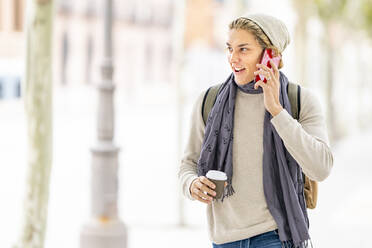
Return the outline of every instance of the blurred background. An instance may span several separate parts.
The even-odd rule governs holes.
[[[335,160],[330,177],[319,184],[318,207],[310,212],[310,234],[315,248],[336,247],[370,247],[369,235],[372,230],[371,166],[372,114],[372,62],[372,0],[284,0],[280,1],[240,0],[189,0],[185,1],[165,0],[115,0],[114,4],[113,23],[113,53],[114,69],[113,80],[116,86],[114,102],[115,114],[115,143],[120,147],[119,162],[119,216],[128,229],[128,247],[212,247],[207,234],[205,205],[199,202],[191,202],[181,196],[177,178],[178,167],[189,131],[191,108],[201,91],[214,84],[223,82],[230,72],[224,49],[228,23],[235,17],[246,12],[260,12],[275,16],[285,22],[293,39],[283,54],[284,66],[282,70],[290,80],[315,91],[319,97],[327,119],[328,131]],[[96,139],[97,85],[101,80],[100,68],[103,50],[103,0],[60,0],[54,2],[53,48],[53,162],[51,174],[48,219],[45,247],[79,247],[79,236],[82,225],[90,218],[90,199],[91,147]],[[27,6],[26,0],[0,0],[0,161],[2,168],[0,175],[0,193],[2,197],[0,208],[0,247],[12,247],[19,235],[26,187],[27,153],[26,119],[22,94],[22,81],[25,69],[25,13]]]

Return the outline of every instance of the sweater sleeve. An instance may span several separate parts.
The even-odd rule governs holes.
[[[197,163],[199,158],[204,135],[205,126],[203,120],[201,112],[202,104],[203,100],[206,90],[199,95],[192,109],[191,122],[189,134],[187,142],[178,172],[178,177],[179,185],[181,189],[183,195],[187,198],[191,200],[195,200],[191,195],[190,191],[190,187],[193,181],[198,177],[197,172]]]
[[[271,119],[271,122],[281,138],[287,150],[298,163],[306,176],[315,181],[323,181],[328,177],[333,166],[333,156],[329,146],[329,143],[324,115],[323,115],[320,102],[316,95],[307,88],[301,87],[301,107],[299,121],[293,119],[291,115],[284,109],[277,115]]]

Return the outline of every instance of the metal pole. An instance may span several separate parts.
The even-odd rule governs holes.
[[[83,226],[80,238],[80,248],[123,248],[127,247],[127,229],[118,216],[118,156],[119,148],[113,143],[114,129],[114,115],[113,96],[115,88],[112,81],[113,70],[112,59],[112,0],[105,0],[104,17],[104,56],[101,68],[102,80],[98,87],[97,143],[91,148],[92,156],[91,203],[92,215],[90,221]]]

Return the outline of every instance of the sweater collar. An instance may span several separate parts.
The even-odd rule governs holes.
[[[254,89],[255,80],[250,81],[250,82],[243,85],[240,85],[235,82],[235,79],[233,75],[233,82],[238,88],[239,89],[245,93],[250,94],[258,94],[263,93],[263,89],[260,87],[257,88],[259,89]]]

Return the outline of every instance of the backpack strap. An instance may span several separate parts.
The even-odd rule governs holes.
[[[318,186],[317,182],[310,179],[302,172],[302,181],[304,184],[304,192],[306,207],[310,209],[314,209],[316,206],[317,202]],[[289,82],[288,86],[287,87],[288,95],[291,106],[292,116],[297,120],[299,120],[299,116],[301,107],[300,100],[300,89],[301,91],[300,85],[297,85],[293,83]]]
[[[203,99],[202,110],[202,115],[204,123],[205,124],[206,124],[209,114],[216,100],[217,96],[218,93],[222,85],[223,84],[218,84],[210,87],[206,92]]]
[[[294,84],[296,83],[289,82],[287,86],[287,90],[290,103],[291,107],[292,117],[297,120],[299,120],[299,116],[301,107],[300,100],[300,92],[301,90],[300,85]]]

